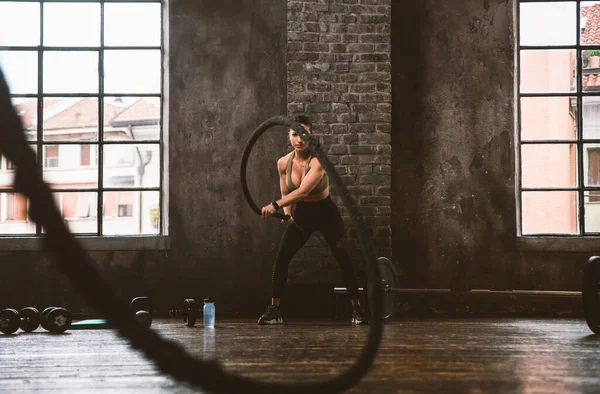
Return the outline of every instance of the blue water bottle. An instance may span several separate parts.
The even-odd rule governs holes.
[[[207,297],[204,301],[203,314],[203,323],[204,327],[213,328],[215,325],[215,308],[214,301],[209,298],[211,297]]]

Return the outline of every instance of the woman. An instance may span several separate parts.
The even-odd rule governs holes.
[[[367,324],[367,319],[359,301],[358,287],[350,256],[343,246],[344,225],[338,208],[330,197],[328,176],[316,157],[311,156],[307,143],[302,140],[296,131],[290,129],[289,138],[294,150],[278,160],[278,171],[280,179],[281,198],[263,207],[261,211],[262,218],[273,216],[280,207],[284,213],[291,216],[288,220],[281,220],[287,227],[281,240],[273,271],[272,303],[259,319],[258,324],[283,324],[280,309],[280,301],[287,281],[289,263],[298,250],[304,245],[313,231],[321,231],[340,266],[343,278],[352,302],[352,324]],[[311,120],[305,116],[299,116],[295,119],[311,134],[313,134]],[[292,217],[292,210],[294,203],[296,207]]]

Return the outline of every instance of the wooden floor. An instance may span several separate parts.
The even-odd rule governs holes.
[[[600,393],[600,338],[593,336],[583,320],[561,319],[412,319],[395,321],[386,325],[380,353],[370,373],[349,393]],[[70,331],[62,335],[51,335],[39,329],[31,334],[0,335],[0,393],[28,392],[77,393],[191,393],[199,392],[160,374],[156,367],[109,330]],[[368,327],[353,327],[349,323],[334,321],[292,321],[282,326],[258,326],[254,320],[219,320],[214,330],[205,330],[201,327],[187,328],[178,320],[164,320],[154,321],[152,328],[166,337],[183,343],[197,357],[216,358],[228,370],[258,379],[295,381],[325,378],[337,373],[353,362],[363,344]]]

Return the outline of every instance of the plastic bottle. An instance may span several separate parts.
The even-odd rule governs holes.
[[[213,328],[215,325],[215,309],[214,300],[211,300],[209,296],[208,298],[204,299],[203,316],[203,323],[204,327],[209,328]]]

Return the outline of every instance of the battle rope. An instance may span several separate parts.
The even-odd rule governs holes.
[[[359,212],[355,205],[354,201],[331,162],[321,148],[316,138],[312,138],[300,124],[288,118],[281,116],[275,116],[262,123],[253,133],[249,139],[243,153],[240,168],[240,177],[244,195],[251,208],[256,214],[260,215],[261,211],[251,197],[246,180],[247,164],[252,148],[261,135],[273,126],[284,126],[297,132],[300,137],[307,143],[312,154],[317,158],[328,175],[330,180],[335,186],[348,212],[353,225],[357,231],[362,254],[366,261],[368,281],[368,295],[370,303],[371,315],[377,317],[383,315],[383,292],[380,272],[376,255],[370,241],[366,227]],[[376,355],[381,339],[383,328],[383,320],[379,318],[372,318],[366,342],[359,357],[352,366],[336,378],[329,381],[322,382],[319,387],[326,387],[331,391],[342,391],[357,383],[368,371]],[[280,213],[276,213],[275,217],[283,219],[284,215]]]
[[[9,91],[3,74],[0,69],[0,152],[16,166],[15,190],[30,199],[30,218],[45,228],[46,233],[43,239],[46,248],[55,254],[55,261],[58,267],[71,281],[72,286],[82,295],[88,305],[104,316],[108,322],[115,327],[119,335],[128,340],[132,347],[140,350],[159,367],[161,371],[179,380],[215,393],[282,393],[333,392],[348,387],[348,380],[339,378],[326,382],[307,383],[303,384],[258,382],[252,379],[231,374],[223,370],[217,361],[197,359],[187,353],[181,345],[163,338],[155,331],[144,328],[133,319],[129,312],[127,302],[116,295],[111,286],[102,278],[89,255],[84,251],[65,225],[55,204],[49,187],[44,183],[36,165],[36,157],[34,151],[27,144],[19,118],[12,107]],[[381,327],[376,322],[373,327]]]

